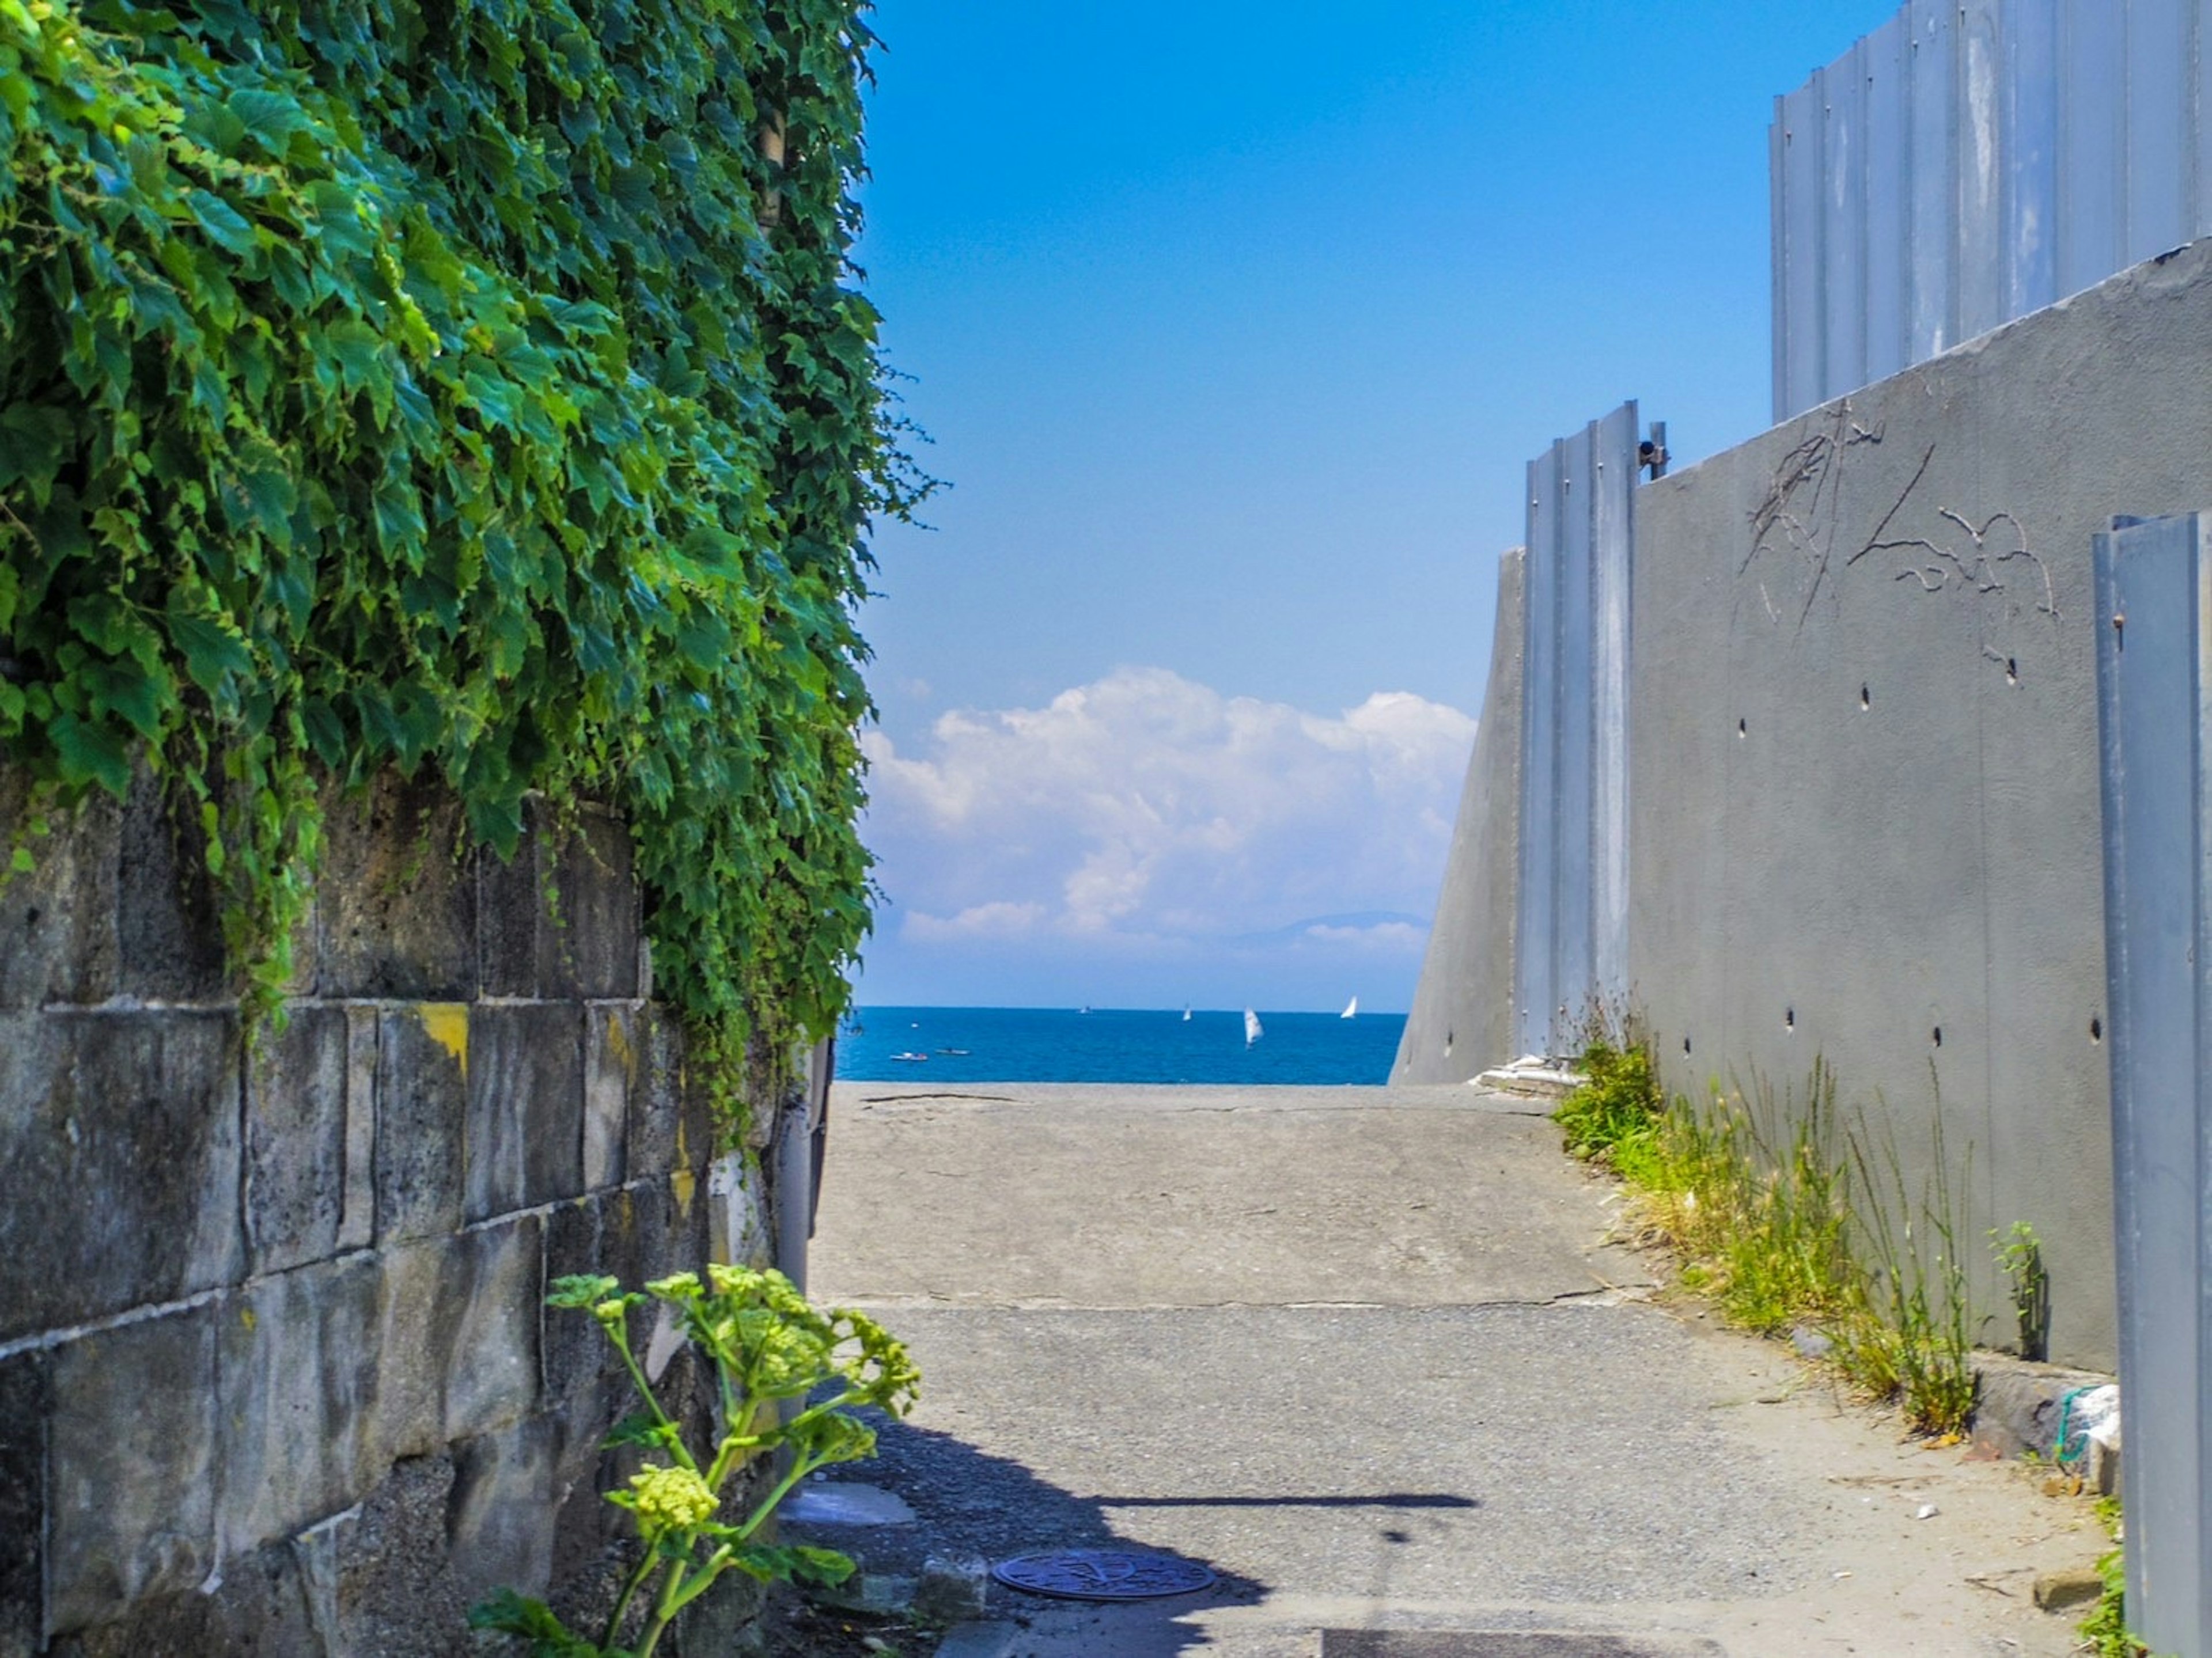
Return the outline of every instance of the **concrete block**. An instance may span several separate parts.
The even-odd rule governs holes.
[[[643,1091],[648,1066],[645,1048],[651,1014],[645,1009],[609,1005],[589,1007],[586,1011],[581,1181],[586,1191],[620,1186],[627,1177],[626,1150],[632,1093]]]
[[[253,1271],[258,1274],[280,1272],[368,1242],[373,1230],[374,1015],[368,1011],[315,1005],[295,1009],[287,1029],[269,1041],[247,1066],[246,1225]]]
[[[463,1150],[466,1218],[473,1222],[577,1194],[583,1189],[584,1010],[575,1004],[474,1005],[469,1014],[468,1107]]]
[[[218,895],[205,867],[205,840],[198,821],[198,807],[169,789],[163,781],[142,768],[119,818],[118,848],[119,988],[125,995],[150,1000],[197,1003],[221,999],[234,989],[227,973]]]
[[[541,1412],[490,1433],[482,1434],[452,1447],[455,1481],[448,1507],[447,1542],[452,1568],[462,1593],[472,1600],[482,1600],[505,1586],[528,1595],[544,1595],[551,1576],[561,1487],[559,1466],[563,1437],[560,1423]]]
[[[9,1199],[0,1206],[0,1242],[12,1265],[0,1302],[0,1339],[76,1322],[239,1281],[244,1268],[239,1122],[240,1048],[237,1019],[232,1015],[171,1011],[0,1015],[0,1165],[9,1171]]]
[[[2026,1360],[2008,1354],[1977,1351],[1972,1361],[1978,1386],[1971,1432],[1976,1442],[2009,1459],[2033,1452],[2048,1458],[2056,1453],[2062,1403],[2069,1393],[2108,1383],[2111,1376]]]
[[[43,1575],[49,1368],[47,1355],[33,1351],[0,1363],[0,1658],[27,1658],[37,1650],[43,1631]]]
[[[379,1021],[375,1063],[374,1211],[376,1239],[381,1243],[449,1232],[460,1226],[463,1212],[463,1139],[467,1108],[468,1014],[462,1005],[433,1004],[385,1013]]]
[[[218,1564],[215,1501],[219,1429],[216,1365],[217,1303],[103,1330],[54,1350],[49,1453],[47,1632],[53,1635],[112,1619],[118,1608],[144,1598],[198,1588]]]
[[[380,1343],[384,1282],[380,1262],[365,1254],[259,1279],[229,1301],[222,1323],[218,1359],[222,1416],[223,1494],[218,1527],[226,1558],[281,1540],[358,1500],[384,1472],[376,1440],[380,1373],[389,1363],[407,1362]]]
[[[1012,1621],[977,1620],[959,1624],[947,1630],[936,1651],[935,1658],[1009,1658],[1021,1630]]]
[[[2040,1609],[2049,1612],[2067,1612],[2091,1605],[2102,1599],[2104,1585],[2101,1575],[2091,1568],[2077,1569],[2038,1575],[2032,1589],[2034,1604]]]
[[[466,844],[457,804],[428,780],[410,782],[387,773],[359,797],[330,803],[319,902],[318,987],[324,997],[404,998],[435,1001],[468,999],[477,989],[477,880],[474,864],[461,854]]]
[[[26,842],[38,861],[34,871],[15,876],[0,889],[0,1010],[101,1002],[115,993],[118,975],[116,825],[119,809],[100,797],[88,802],[71,817],[55,823],[48,837]],[[29,811],[27,781],[15,768],[0,768],[0,849],[10,848]]]

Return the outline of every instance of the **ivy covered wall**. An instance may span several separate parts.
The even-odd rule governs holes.
[[[31,867],[60,811],[96,791],[121,799],[143,759],[201,833],[226,944],[252,1013],[279,1003],[324,842],[322,800],[391,768],[452,790],[471,842],[511,854],[528,799],[605,801],[629,825],[661,987],[713,1053],[826,1029],[845,998],[842,970],[865,931],[867,857],[854,835],[864,647],[854,628],[870,514],[903,512],[925,486],[896,452],[878,383],[875,318],[848,265],[870,34],[850,0],[0,0],[0,758],[34,786],[5,852]]]

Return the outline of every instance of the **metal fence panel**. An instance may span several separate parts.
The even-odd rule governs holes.
[[[1911,0],[1891,21],[1777,102],[1772,167],[1775,417],[1783,420],[2090,285],[2212,228],[2212,0]],[[1903,273],[1906,355],[1897,361],[1886,346],[1900,304],[1890,272]]]
[[[1959,338],[1972,338],[2004,321],[2002,276],[2005,262],[2002,200],[2001,123],[2002,84],[1999,13],[2005,0],[1960,0],[1958,46],[1957,132],[1958,215],[1955,228]]]
[[[1865,189],[1865,77],[1863,47],[1856,47],[1826,73],[1822,111],[1824,127],[1822,155],[1826,188],[1823,198],[1825,362],[1829,378],[1864,383],[1866,364],[1868,205]]]
[[[2126,140],[2128,220],[2125,253],[2128,264],[2149,258],[2183,244],[2194,221],[2194,63],[2192,0],[2130,0],[2114,12],[2125,17],[2127,33]]]
[[[2063,208],[2056,217],[2061,292],[2078,292],[2124,267],[2124,225],[2125,132],[2125,32],[2112,22],[2112,0],[2064,0],[2061,40],[2059,200]]]
[[[1559,842],[1557,708],[1559,557],[1558,550],[1560,457],[1557,445],[1528,468],[1528,497],[1523,598],[1524,662],[1522,752],[1522,819],[1519,835],[1515,975],[1516,1039],[1521,1054],[1550,1052],[1551,1012],[1558,999],[1553,976],[1555,863]]]
[[[1905,255],[1909,216],[1910,139],[1906,21],[1900,16],[1882,27],[1864,42],[1865,100],[1866,284],[1865,374],[1869,380],[1888,377],[1907,364],[1909,282]]]
[[[1526,574],[1521,830],[1515,981],[1516,1037],[1522,1052],[1561,1054],[1573,1040],[1575,1021],[1595,996],[1617,1001],[1624,991],[1626,957],[1628,598],[1632,557],[1632,496],[1638,465],[1637,406],[1632,403],[1562,440],[1530,466]]]
[[[2057,94],[2058,0],[2014,0],[2004,39],[2003,122],[2005,258],[2003,307],[2006,316],[2020,316],[2053,302],[2058,296],[2051,206],[2057,200]]]
[[[2129,1621],[2155,1650],[2187,1658],[2212,1658],[2212,1604],[2206,1600],[2205,1505],[2212,1491],[2212,1239],[2206,1218],[2212,1207],[2212,778],[2207,778],[2207,736],[2212,736],[2212,568],[2205,516],[2137,523],[2123,519],[2095,542],[2099,649],[2115,1199],[2126,1490]]]
[[[1954,33],[1950,0],[1914,0],[1906,11],[1912,48],[1909,101],[1911,203],[1906,261],[1911,274],[1911,333],[1908,363],[1920,361],[1956,343],[1953,264],[1955,186],[1954,136],[1955,116]],[[1824,386],[1801,386],[1797,402],[1777,416],[1812,406],[1833,394]]]

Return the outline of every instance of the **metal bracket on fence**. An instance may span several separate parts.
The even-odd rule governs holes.
[[[1667,444],[1667,422],[1656,421],[1649,426],[1649,436],[1638,444],[1638,468],[1647,471],[1652,481],[1667,476],[1670,458]]]

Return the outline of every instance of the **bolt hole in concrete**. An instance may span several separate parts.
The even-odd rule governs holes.
[[[1692,1042],[1690,1038],[1686,1035],[1683,1041],[1683,1051],[1686,1055],[1689,1055],[1692,1052]]]
[[[2016,659],[2008,658],[2006,662],[2006,677],[2009,683],[2018,684],[2019,677]]]
[[[1737,733],[1740,738],[1747,738],[1747,725],[1745,720],[1740,718],[1738,724]]]
[[[1787,1031],[1794,1031],[1796,1022],[1795,1018],[1794,1007],[1785,1010],[1784,1026]]]
[[[1932,1032],[1933,1046],[1937,1048],[1941,1048],[1943,1044],[1943,1035],[1942,1029],[1938,1026],[1935,1028]]]
[[[1860,703],[1863,712],[1870,708],[1870,686],[1863,683],[1860,698]]]
[[[2101,1018],[2093,1016],[2089,1024],[2089,1031],[2093,1042],[2101,1043],[2103,1035]]]

